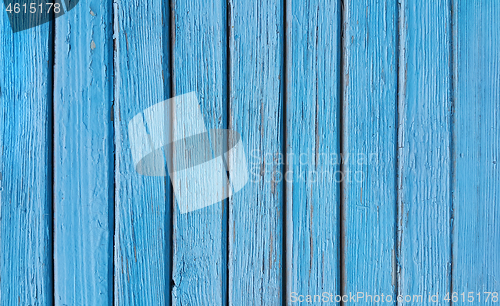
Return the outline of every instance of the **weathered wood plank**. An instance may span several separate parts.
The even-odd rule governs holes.
[[[116,78],[115,83],[114,122],[116,159],[115,164],[115,266],[114,300],[116,305],[170,305],[170,245],[171,195],[168,177],[141,176],[136,172],[132,159],[128,127],[129,120],[147,108],[164,100],[167,79],[163,79],[165,67],[169,67],[168,56],[164,55],[163,40],[169,28],[169,22],[164,19],[163,2],[157,1],[118,0],[114,2],[114,32],[115,46],[114,61]]]
[[[339,214],[340,200],[339,193],[340,181],[335,178],[340,168],[338,163],[340,126],[340,42],[341,38],[340,27],[341,7],[338,1],[323,0],[325,1],[287,1],[286,16],[287,21],[286,64],[287,81],[286,86],[286,154],[288,158],[286,182],[287,247],[287,280],[286,297],[289,302],[297,302],[300,295],[319,295],[323,299],[323,292],[339,294],[340,285],[339,260],[338,252],[340,247],[339,234],[340,223]],[[333,297],[325,296],[330,301]]]
[[[173,67],[174,95],[177,96],[195,91],[204,120],[191,126],[188,119],[178,124],[187,130],[173,132],[179,135],[190,135],[200,133],[194,129],[203,125],[208,129],[227,128],[227,71],[226,2],[219,0],[195,0],[183,1],[174,0],[173,5],[174,22],[173,49]],[[222,201],[203,208],[182,214],[177,200],[174,206],[173,249],[173,275],[172,302],[176,305],[223,305],[226,299],[227,251],[226,243],[227,239],[227,207],[227,201]],[[198,179],[203,178],[207,179],[211,176],[201,167],[199,173],[193,173]],[[204,191],[200,184],[191,188],[191,192]],[[189,185],[191,182],[181,182]]]
[[[13,34],[6,14],[3,10],[0,14],[0,130],[1,155],[0,160],[1,185],[0,208],[0,305],[50,305],[52,301],[52,179],[51,136],[53,40],[52,22],[37,27]]]
[[[56,19],[55,60],[54,71],[54,278],[58,281],[54,283],[55,305],[112,305],[113,289],[113,260],[114,160],[113,128],[111,108],[113,100],[112,7],[111,2],[89,1],[76,6],[68,15]]]
[[[490,297],[487,302],[485,292],[500,292],[500,146],[500,71],[498,34],[500,30],[500,1],[453,1],[454,28],[454,110],[454,161],[455,166],[453,186],[454,225],[453,236],[453,291],[459,293],[459,305],[498,305]],[[473,292],[474,303],[468,303],[468,292]],[[462,302],[461,292],[465,292],[466,303]],[[481,301],[476,293],[481,293]]]
[[[397,99],[397,1],[391,0],[382,1],[372,0],[366,2],[352,1],[344,1],[344,7],[343,91],[343,124],[342,128],[343,178],[343,207],[344,265],[343,294],[361,292],[372,295],[379,294],[391,295],[395,299],[396,277],[395,264],[396,176],[397,115],[396,111]]]
[[[399,294],[413,296],[422,295],[423,305],[436,305],[428,296],[438,294],[442,299],[450,287],[451,251],[451,229],[450,225],[451,195],[450,191],[451,183],[451,85],[450,69],[451,57],[451,15],[448,1],[431,1],[427,2],[401,1],[400,22],[400,39],[401,47],[399,72],[400,80],[398,110],[399,114],[398,185],[398,230]],[[439,304],[446,304],[441,299]]]
[[[284,6],[282,1],[263,1],[258,3],[241,0],[230,0],[229,4],[230,46],[229,67],[230,89],[229,126],[241,134],[247,153],[249,164],[250,178],[246,186],[230,199],[229,228],[229,305],[278,305],[282,304],[283,226],[283,203],[284,199],[282,178],[284,167],[278,156],[284,152],[283,80],[284,18],[283,14]]]

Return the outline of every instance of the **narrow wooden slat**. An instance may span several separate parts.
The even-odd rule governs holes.
[[[343,86],[343,166],[344,253],[345,274],[343,293],[348,295],[360,292],[371,295],[380,294],[391,295],[393,301],[396,286],[395,231],[396,207],[396,156],[397,128],[396,124],[397,84],[397,1],[390,0],[384,1],[371,0],[366,2],[352,1],[344,1],[345,9],[344,13]]]
[[[162,1],[151,1],[120,0],[114,2],[114,47],[115,83],[114,122],[116,159],[115,164],[115,274],[114,293],[115,305],[168,305],[170,297],[170,234],[171,196],[168,177],[141,176],[136,172],[132,158],[128,127],[129,121],[136,115],[141,113],[147,108],[164,100],[165,96],[164,87],[164,67],[168,67],[168,56],[163,55],[163,46],[164,30],[168,33],[169,23],[162,19],[164,14]]]
[[[13,34],[6,12],[0,13],[0,141],[1,145],[0,170],[1,189],[0,204],[0,305],[50,305],[52,301],[52,234],[51,230],[52,206],[51,124],[52,100],[52,55],[53,35],[51,31],[52,23],[48,23],[35,28]]]
[[[241,134],[246,150],[250,175],[247,185],[230,199],[229,230],[229,305],[280,305],[282,301],[283,227],[283,164],[279,159],[279,154],[283,154],[283,80],[283,52],[284,38],[283,12],[284,6],[282,1],[263,1],[258,3],[241,0],[231,0],[229,4],[230,28],[230,57],[229,67],[230,89],[229,126]]]
[[[287,143],[286,152],[288,159],[286,182],[287,196],[286,200],[287,220],[287,300],[292,303],[304,298],[299,295],[320,295],[320,301],[333,301],[332,297],[322,293],[339,294],[339,262],[338,251],[340,247],[339,234],[339,191],[340,181],[335,177],[340,168],[338,164],[340,124],[339,120],[340,102],[340,25],[341,9],[340,2],[326,0],[322,1],[288,1],[286,14],[287,22],[286,65],[287,69],[286,134]]]
[[[173,37],[173,62],[174,96],[194,92],[197,97],[204,120],[203,124],[208,129],[218,129],[227,127],[227,77],[226,50],[227,46],[226,29],[226,2],[219,0],[174,0],[173,7],[175,30]],[[227,272],[226,261],[227,219],[225,215],[224,201],[196,210],[181,214],[177,200],[174,206],[173,249],[173,275],[172,303],[178,305],[222,305],[226,297],[226,276]],[[186,131],[175,131],[175,133],[196,134],[189,122],[179,122],[186,127]],[[196,176],[200,178],[208,177],[202,166]],[[194,184],[188,181],[181,184]],[[192,189],[200,188],[200,184]]]
[[[485,292],[500,292],[500,163],[500,71],[498,34],[500,30],[500,1],[453,1],[454,27],[454,116],[454,161],[455,166],[453,188],[454,221],[453,242],[453,291],[459,293],[459,301],[456,305],[498,305],[499,300],[493,301],[491,295],[487,302]],[[468,303],[468,292],[473,292],[474,302]],[[465,292],[466,303],[462,302],[461,292]],[[480,293],[481,301],[476,293]]]
[[[89,1],[76,6],[69,14],[56,20],[54,88],[54,251],[55,305],[111,305],[113,288],[113,171],[113,165],[112,98],[113,63],[112,54],[112,4],[107,2]]]
[[[451,249],[450,228],[451,196],[450,192],[451,166],[451,130],[451,100],[450,91],[451,87],[450,68],[451,16],[448,1],[435,1],[420,3],[413,1],[402,1],[401,6],[400,40],[401,44],[400,65],[399,110],[399,145],[398,156],[399,160],[398,237],[400,270],[399,277],[399,295],[411,295],[414,303],[414,295],[422,296],[423,305],[435,305],[434,300],[429,301],[429,297],[438,293],[441,298],[440,303],[444,303],[442,299],[450,287]]]

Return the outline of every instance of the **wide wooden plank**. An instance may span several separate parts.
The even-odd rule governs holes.
[[[219,0],[198,0],[180,1],[174,0],[173,5],[174,34],[172,42],[173,46],[173,75],[174,97],[194,91],[198,101],[203,123],[179,119],[182,115],[178,114],[179,125],[186,128],[173,131],[177,135],[186,136],[200,133],[194,127],[210,129],[227,128],[227,71],[226,52],[227,46],[226,27],[226,2]],[[223,305],[226,299],[227,251],[226,243],[227,237],[227,201],[222,201],[203,208],[182,214],[178,206],[183,204],[177,199],[174,205],[173,234],[173,275],[172,302],[176,305]],[[206,181],[210,176],[206,167],[200,167],[192,176]],[[204,191],[201,183],[191,183],[187,181],[180,184],[198,184],[190,188],[191,192]]]
[[[161,1],[151,1],[119,0],[114,2],[114,49],[115,82],[114,101],[115,161],[115,210],[114,299],[115,305],[170,305],[171,249],[171,194],[168,177],[143,176],[137,173],[132,159],[131,142],[129,136],[128,123],[135,116],[142,113],[147,108],[164,100],[166,95],[164,82],[169,82],[164,70],[169,68],[168,55],[164,55],[164,38],[169,28],[169,21],[163,19],[166,9]],[[148,127],[150,131],[159,127]]]
[[[248,158],[249,180],[246,186],[232,197],[229,203],[229,305],[281,305],[283,298],[283,220],[284,216],[283,205],[284,198],[282,177],[284,168],[283,160],[278,157],[284,152],[284,117],[283,108],[284,77],[283,72],[284,28],[284,3],[280,1],[263,1],[257,3],[240,0],[229,0],[230,51],[229,70],[230,86],[229,127],[241,134]]]
[[[338,253],[340,246],[339,236],[340,222],[339,216],[340,200],[339,193],[340,181],[336,176],[340,168],[338,163],[340,126],[340,42],[341,38],[340,27],[341,7],[339,1],[323,0],[321,1],[287,1],[286,16],[287,22],[286,41],[286,137],[287,175],[285,179],[287,192],[286,205],[287,222],[286,227],[287,280],[286,297],[289,302],[295,302],[306,299],[306,295],[318,295],[331,301],[331,296],[322,296],[323,292],[339,295],[340,283],[339,258]]]
[[[382,294],[389,295],[395,301],[396,275],[395,240],[396,198],[397,94],[397,1],[391,0],[382,1],[372,0],[366,2],[352,1],[344,1],[344,11],[343,86],[342,164],[343,178],[343,226],[342,233],[344,241],[343,250],[343,294],[362,292],[369,295]]]
[[[415,303],[414,294],[423,301],[422,305],[435,305],[435,296],[429,301],[429,296],[439,294],[439,304],[446,304],[442,299],[450,288],[451,250],[451,227],[450,223],[451,201],[450,185],[451,173],[451,79],[450,75],[451,51],[451,15],[448,1],[431,1],[422,3],[414,1],[402,1],[400,16],[400,78],[398,110],[399,114],[398,165],[399,176],[398,185],[398,230],[399,294],[403,296],[410,295]]]
[[[113,102],[112,3],[97,1],[89,1],[76,6],[68,15],[56,19],[55,61],[54,72],[54,248],[55,305],[112,305],[113,289],[113,265],[114,155],[113,128],[111,108]]]
[[[498,224],[500,217],[500,71],[498,34],[500,30],[500,1],[453,1],[454,31],[454,106],[454,148],[453,161],[455,165],[453,187],[454,226],[453,235],[453,291],[458,293],[459,299],[458,305],[498,305],[499,300],[490,296],[487,301],[488,292],[500,292],[500,228]],[[474,302],[468,303],[470,291]],[[465,292],[465,304],[461,292]]]
[[[0,160],[1,185],[0,208],[0,305],[50,305],[52,301],[52,169],[51,136],[52,112],[52,71],[53,41],[52,22],[37,27],[13,34],[6,12],[0,14],[0,130],[1,155]]]

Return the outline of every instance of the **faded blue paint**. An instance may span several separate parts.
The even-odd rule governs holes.
[[[485,0],[476,2],[462,1],[453,1],[454,17],[453,27],[454,35],[453,55],[454,89],[454,102],[453,147],[454,151],[453,202],[453,290],[468,296],[468,292],[474,292],[474,304],[479,305],[477,293],[482,293],[481,305],[496,305],[500,300],[494,303],[491,298],[486,302],[485,292],[500,292],[500,133],[500,43],[498,36],[500,29],[500,1]],[[470,303],[458,303],[464,305]]]
[[[442,299],[450,289],[451,273],[451,227],[450,222],[451,200],[451,112],[452,112],[450,67],[451,59],[451,16],[448,0],[419,3],[412,1],[402,1],[400,15],[400,41],[398,125],[399,134],[398,145],[398,242],[399,294],[406,295],[420,294],[424,297],[422,305],[436,305],[434,301],[429,301],[429,296],[439,294],[441,306],[448,303]]]
[[[320,294],[325,291],[340,295],[340,274],[337,268],[339,263],[340,229],[340,190],[339,164],[336,158],[340,152],[339,142],[340,130],[340,31],[341,5],[335,1],[324,1],[288,1],[286,14],[287,18],[286,67],[286,155],[288,159],[286,183],[286,231],[287,279],[286,298],[292,297],[292,292],[303,293]]]
[[[13,34],[6,14],[3,10],[0,14],[0,144],[0,172],[1,176],[0,199],[0,305],[49,305],[52,301],[52,234],[51,230],[52,206],[51,128],[52,68],[52,39],[51,22],[27,31]]]
[[[397,94],[397,4],[395,0],[380,1],[372,0],[367,5],[358,1],[348,1],[344,3],[345,7],[344,17],[343,82],[343,143],[342,151],[347,159],[342,168],[346,174],[351,173],[351,178],[346,177],[343,185],[344,215],[343,231],[344,239],[343,294],[358,292],[389,295],[395,300],[396,287],[395,256],[396,250],[395,231],[396,209],[396,180],[397,116],[396,112]],[[358,305],[349,301],[347,305]],[[367,306],[373,303],[360,303]]]
[[[230,0],[229,5],[229,26],[230,30],[229,43],[230,54],[229,71],[229,127],[240,133],[249,155],[250,179],[246,186],[229,201],[229,305],[280,305],[283,298],[283,230],[284,210],[283,181],[275,180],[273,175],[283,171],[283,166],[269,158],[264,162],[264,154],[284,153],[284,115],[283,110],[284,72],[283,68],[284,34],[283,1],[266,1],[259,4],[242,0]],[[253,167],[257,167],[257,175],[252,174]],[[264,167],[264,173],[259,171]]]
[[[56,38],[55,43],[54,87],[54,269],[54,305],[109,305],[112,301],[113,277],[113,204],[114,156],[112,111],[113,93],[112,22],[111,3],[96,1],[86,1],[74,9],[71,15],[62,16],[55,21]]]
[[[118,0],[112,4],[86,0],[56,21],[13,34],[6,13],[0,13],[0,154],[0,305],[90,305],[285,305],[291,292],[306,294],[365,292],[371,294],[439,294],[441,305],[451,304],[443,300],[447,291],[474,292],[476,305],[478,292],[500,291],[499,135],[500,85],[498,41],[500,2],[491,0],[473,1],[343,1],[343,12],[339,1],[266,1],[259,3],[237,0],[144,1]],[[252,181],[227,201],[182,215],[174,205],[169,178],[140,176],[134,169],[127,128],[129,120],[155,103],[195,90],[208,128],[231,128],[242,135]],[[342,153],[351,156],[341,168],[352,173],[362,171],[365,180],[311,182],[274,180],[282,171],[336,170],[340,165],[322,163],[321,153]],[[282,153],[313,156],[305,166],[293,159],[285,166],[270,156]]]
[[[115,165],[115,200],[114,297],[115,305],[166,305],[170,303],[170,280],[171,262],[170,258],[171,200],[170,181],[165,177],[149,177],[139,175],[135,170],[131,155],[127,124],[134,116],[150,106],[164,100],[168,87],[164,83],[164,68],[169,67],[168,56],[163,55],[164,26],[168,30],[169,24],[163,22],[164,8],[160,1],[143,1],[139,3],[131,0],[119,0],[114,3],[114,35],[115,43],[114,64],[115,74],[114,97]]]
[[[174,24],[173,47],[173,72],[174,96],[194,91],[198,98],[207,129],[225,128],[227,124],[227,87],[225,2],[220,0],[189,0],[174,0],[173,4]],[[174,305],[222,305],[226,297],[226,263],[227,217],[223,214],[227,213],[227,200],[187,214],[180,214],[177,201],[174,206],[173,247],[172,301]],[[194,133],[194,125],[184,132],[186,136]],[[176,135],[182,134],[182,131],[174,131]],[[199,176],[204,176],[200,171]]]

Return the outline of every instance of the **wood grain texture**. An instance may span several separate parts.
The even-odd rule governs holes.
[[[401,1],[400,41],[401,45],[400,62],[399,113],[398,190],[399,194],[398,201],[399,291],[400,295],[423,295],[423,305],[436,304],[429,300],[429,296],[437,294],[443,298],[450,288],[451,256],[451,228],[450,223],[451,201],[451,149],[451,78],[450,74],[451,52],[451,14],[448,1],[436,1],[421,3],[413,1]]]
[[[499,162],[500,154],[500,64],[499,60],[500,2],[493,0],[462,1],[366,0],[272,1],[220,0],[110,1],[84,0],[57,20],[13,34],[6,12],[0,12],[0,305],[291,305],[290,294],[355,293],[391,295],[394,304],[397,295],[422,295],[425,304],[498,305],[483,292],[500,292]],[[128,128],[129,120],[154,104],[194,90],[207,128],[231,128],[242,135],[250,177],[248,184],[228,200],[181,215],[169,178],[140,176],[134,168]],[[473,292],[474,302],[463,304],[461,293]],[[448,291],[458,292],[457,302],[443,300]],[[430,294],[439,294],[439,303],[427,303]],[[344,304],[378,304],[348,299]]]
[[[77,6],[67,15],[56,20],[55,58],[54,73],[54,251],[55,305],[112,305],[113,279],[113,225],[114,161],[113,126],[111,108],[113,99],[112,16],[111,2],[89,1]]]
[[[397,86],[397,1],[377,1],[345,1],[344,21],[343,104],[343,143],[342,151],[344,160],[342,167],[344,175],[343,188],[344,230],[344,283],[343,294],[362,292],[369,294],[395,294],[396,282],[395,257],[396,183],[396,158],[397,130],[396,122]]]
[[[1,184],[0,203],[0,305],[50,305],[52,301],[52,196],[51,134],[52,90],[52,46],[53,42],[52,23],[48,23],[32,29],[13,34],[6,13],[2,11],[0,15],[0,129],[1,156],[0,161]]]
[[[226,2],[219,0],[198,0],[180,1],[174,0],[173,5],[174,22],[173,51],[173,67],[174,95],[176,96],[194,91],[200,104],[200,108],[207,129],[227,128],[227,72],[226,51],[227,47],[226,28]],[[181,215],[177,201],[174,206],[173,249],[173,275],[172,301],[174,305],[223,305],[226,299],[227,251],[226,243],[227,239],[227,209],[224,201]],[[187,127],[184,135],[190,135],[197,132],[190,131],[195,125]],[[208,177],[202,168],[197,177]]]
[[[286,296],[289,303],[295,301],[295,295],[331,293],[339,294],[340,285],[339,260],[338,252],[340,248],[339,234],[340,222],[339,216],[340,200],[339,194],[340,180],[336,178],[340,168],[338,163],[340,126],[340,32],[340,2],[326,0],[324,1],[288,1],[286,11],[287,24],[286,61],[287,89],[286,112],[286,154],[288,158],[286,182],[287,247],[287,281]]]
[[[163,55],[164,27],[168,32],[169,22],[163,19],[163,2],[157,1],[118,0],[114,2],[114,33],[115,45],[114,62],[115,68],[114,117],[116,158],[115,163],[115,258],[114,272],[115,278],[114,299],[116,305],[170,305],[170,234],[171,195],[168,178],[141,176],[134,169],[127,127],[129,120],[147,108],[164,100],[165,92],[163,69],[169,65],[167,56]]]
[[[500,30],[500,1],[453,1],[454,23],[454,99],[455,103],[454,122],[454,160],[455,168],[453,186],[454,224],[453,239],[453,292],[474,292],[474,304],[479,305],[477,292],[500,292],[500,168],[500,71],[498,34]],[[497,305],[490,298],[487,303],[483,294],[480,305]],[[469,304],[463,303],[461,295],[459,305]]]
[[[229,230],[229,305],[280,305],[282,301],[283,229],[283,164],[278,158],[284,149],[283,112],[283,52],[284,46],[283,1],[262,1],[257,3],[240,0],[231,0],[229,4],[230,28],[230,59],[229,66],[230,90],[229,127],[239,132],[246,147],[249,165],[250,177],[246,186],[230,199]]]

